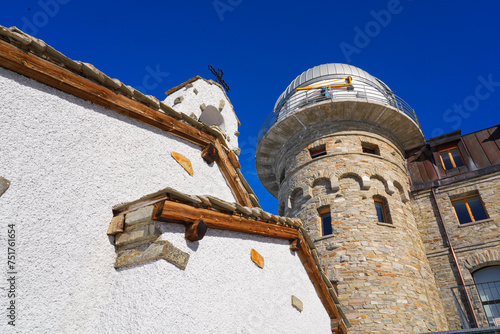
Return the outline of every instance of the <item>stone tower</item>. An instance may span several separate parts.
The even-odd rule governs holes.
[[[290,84],[278,99],[274,110],[262,128],[259,137],[256,157],[258,174],[265,187],[279,200],[279,214],[303,219],[306,229],[314,241],[327,275],[337,286],[339,298],[353,326],[351,332],[417,333],[446,330],[447,325],[435,281],[425,254],[421,238],[408,201],[410,188],[405,162],[405,151],[426,144],[418,119],[412,108],[397,96],[381,81],[361,69],[345,64],[324,64],[305,71]]]

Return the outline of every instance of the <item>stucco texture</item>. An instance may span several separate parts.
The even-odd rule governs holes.
[[[164,102],[175,110],[190,116],[194,115],[197,120],[202,114],[202,109],[200,106],[205,105],[206,107],[211,106],[220,111],[223,121],[221,128],[226,135],[227,142],[228,146],[232,149],[238,148],[238,137],[236,134],[238,130],[238,120],[231,104],[224,92],[218,85],[208,82],[204,79],[200,78],[174,92],[167,96]],[[176,103],[177,98],[182,98],[182,102]]]
[[[17,315],[15,333],[92,333],[143,332],[150,330],[173,333],[202,332],[211,322],[244,322],[262,297],[268,297],[274,286],[286,286],[282,277],[265,276],[266,280],[255,279],[263,276],[239,275],[241,268],[249,260],[235,253],[232,245],[242,240],[219,236],[219,245],[206,252],[201,260],[194,255],[185,273],[163,261],[119,271],[114,270],[115,250],[106,233],[111,218],[113,205],[132,200],[169,186],[190,194],[210,194],[228,201],[235,200],[216,164],[208,165],[202,160],[198,147],[161,131],[4,69],[0,69],[0,175],[11,181],[10,187],[0,198],[0,220],[3,231],[0,235],[0,249],[6,250],[7,224],[15,224],[17,285],[16,305]],[[1,270],[1,290],[0,333],[15,332],[6,323],[6,270]],[[193,163],[194,175],[190,176],[170,155],[173,150],[185,155]],[[237,304],[245,299],[238,294],[254,283],[258,289],[268,289],[259,296],[256,290],[242,295],[253,298],[250,303]],[[298,261],[283,244],[269,244],[285,249],[296,269]],[[226,301],[227,291],[237,294]],[[295,325],[299,326],[300,314],[296,313]],[[309,308],[308,298],[298,294]],[[241,313],[239,321],[233,321],[236,313]],[[268,315],[261,307],[258,314]],[[215,276],[217,272],[221,275],[218,282]],[[257,275],[265,275],[267,268]],[[199,290],[208,290],[199,296]],[[197,311],[199,304],[206,305]]]

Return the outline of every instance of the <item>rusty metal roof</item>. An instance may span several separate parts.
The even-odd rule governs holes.
[[[427,145],[408,152],[407,167],[411,178],[413,191],[450,183],[468,178],[485,174],[500,170],[500,125],[495,126],[464,135],[457,131],[427,140]],[[456,146],[459,150],[463,160],[464,166],[447,170],[444,169],[439,157],[439,151],[445,148]]]

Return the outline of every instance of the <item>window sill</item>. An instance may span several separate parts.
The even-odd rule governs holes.
[[[333,234],[329,234],[331,235],[327,235],[319,237],[315,239],[314,238],[314,242],[320,241],[331,238],[335,237],[335,235]]]
[[[397,228],[392,224],[377,222],[377,225],[389,227],[393,228]]]
[[[481,220],[464,224],[459,224],[458,226],[459,228],[466,227],[473,225],[484,223],[490,222],[494,220],[492,218],[488,218],[488,219]]]

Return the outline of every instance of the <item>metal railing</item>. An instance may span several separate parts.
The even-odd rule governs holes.
[[[297,110],[323,101],[348,100],[359,100],[376,102],[393,107],[408,116],[416,123],[419,128],[421,127],[415,112],[404,100],[397,96],[384,85],[376,83],[372,81],[362,77],[352,75],[353,86],[341,89],[335,88],[320,88],[308,90],[292,91],[278,103],[276,107],[271,114],[269,114],[259,132],[257,146],[264,136],[273,125],[289,116]],[[325,79],[318,78],[317,82]],[[306,82],[309,85],[313,82]]]
[[[470,284],[463,286],[456,286],[451,288],[452,293],[454,298],[463,328],[487,327],[495,325],[495,320],[498,324],[500,321],[500,281],[496,281],[486,283]],[[472,312],[465,297],[467,291],[471,297],[471,303],[477,315],[478,324],[474,324],[473,317],[471,316]]]

